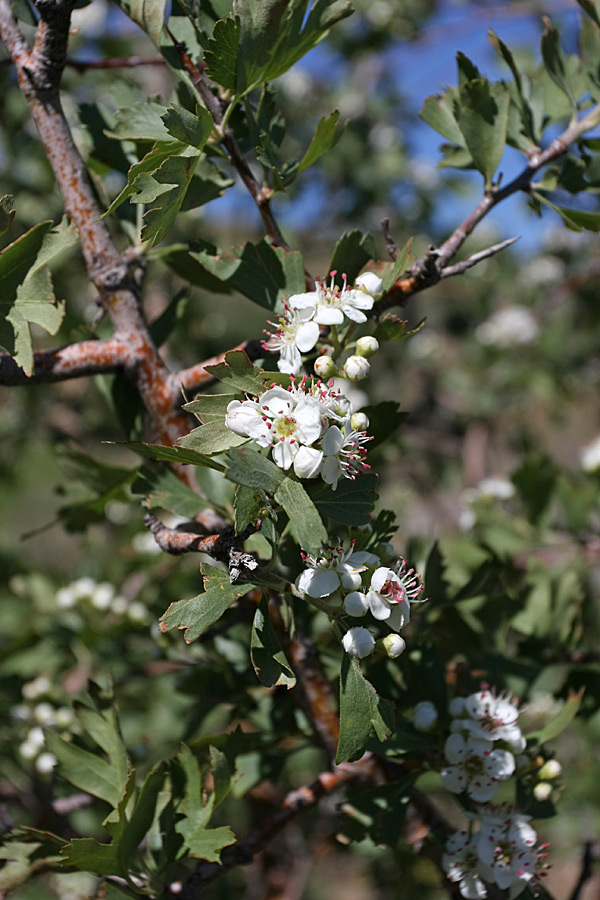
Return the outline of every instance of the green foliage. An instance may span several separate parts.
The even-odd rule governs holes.
[[[363,675],[357,660],[346,654],[343,658],[340,679],[340,734],[336,757],[338,763],[344,760],[352,761],[360,758],[366,750],[372,728],[381,742],[385,741],[393,732],[395,718],[393,705],[388,701],[380,697],[370,683]]]
[[[161,618],[161,628],[164,633],[176,627],[184,631],[184,640],[189,643],[195,640],[221,617],[234,602],[254,587],[252,584],[238,585],[231,584],[227,573],[209,566],[202,566],[201,571],[204,581],[204,591],[190,600],[182,600],[172,603]]]

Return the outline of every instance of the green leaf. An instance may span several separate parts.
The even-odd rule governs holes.
[[[224,175],[217,167],[214,162],[202,154],[199,158],[196,169],[181,207],[182,211],[198,208],[223,195],[227,189],[235,184],[235,180]]]
[[[567,227],[572,231],[579,232],[586,230],[596,232],[600,231],[600,213],[595,213],[558,206],[552,202],[539,191],[533,191],[531,194],[532,199],[550,208],[560,215]]]
[[[212,117],[208,111],[201,106],[197,106],[195,115],[183,107],[172,104],[161,117],[168,132],[175,140],[202,150],[212,131],[214,124]]]
[[[253,365],[243,350],[233,350],[225,354],[225,362],[206,367],[206,371],[221,382],[242,392],[254,395],[261,393],[274,382],[289,387],[290,380],[288,376],[266,371]]]
[[[344,817],[339,830],[348,841],[363,841],[367,836],[379,847],[389,847],[396,848],[404,836],[406,828],[406,815],[413,791],[412,791],[416,775],[409,775],[397,782],[387,784],[355,794],[349,790],[343,808]]]
[[[10,227],[14,218],[16,212],[13,207],[14,195],[5,195],[0,198],[0,236],[4,235]]]
[[[585,690],[584,686],[577,692],[571,692],[567,700],[557,715],[541,729],[527,735],[528,740],[534,740],[541,745],[555,739],[567,728],[576,716],[581,704]]]
[[[245,485],[238,485],[235,491],[234,500],[236,534],[240,534],[244,532],[247,527],[256,523],[260,515],[266,504],[266,497],[263,490],[251,488]]]
[[[488,39],[494,48],[508,66],[514,78],[514,86],[515,90],[513,94],[516,98],[521,126],[525,136],[525,146],[519,149],[527,149],[539,144],[532,110],[528,100],[525,95],[523,80],[515,60],[507,45],[490,29]]]
[[[69,225],[66,218],[54,229],[51,222],[44,222],[35,226],[3,250],[0,254],[0,346],[10,354],[28,376],[32,374],[34,357],[30,327],[33,323],[52,335],[57,333],[64,315],[64,302],[56,304],[48,264],[77,241],[75,229]]]
[[[242,396],[238,393],[233,394],[205,395],[200,395],[194,400],[184,405],[183,408],[187,411],[195,415],[198,419],[204,423],[217,419],[224,419],[229,403],[236,399],[240,400]]]
[[[575,113],[576,103],[571,91],[566,68],[566,62],[560,44],[560,38],[558,30],[552,25],[549,19],[545,16],[544,21],[546,29],[541,39],[541,52],[546,71],[552,80],[567,97]]]
[[[528,519],[533,523],[537,522],[552,499],[558,474],[555,464],[546,456],[536,456],[525,459],[517,471],[513,473],[512,479],[527,510]]]
[[[357,526],[369,523],[372,511],[378,496],[375,492],[377,481],[377,475],[369,473],[361,475],[354,480],[346,479],[341,479],[335,491],[328,485],[321,481],[308,482],[306,489],[320,515],[331,519],[336,522],[349,526]]]
[[[132,165],[129,169],[127,183],[105,212],[101,218],[105,218],[113,214],[122,203],[137,192],[141,188],[136,183],[139,176],[146,174],[149,175],[159,170],[166,160],[181,153],[185,148],[185,144],[178,141],[172,141],[158,140],[150,151],[138,162]]]
[[[210,751],[211,764],[210,768],[213,778],[213,809],[216,809],[223,801],[231,789],[234,776],[227,755],[212,745]]]
[[[368,233],[362,233],[358,229],[345,233],[337,243],[329,267],[329,272],[336,271],[339,275],[346,274],[349,282],[352,284],[362,269],[368,261],[376,258],[376,251],[372,235]]]
[[[434,608],[445,605],[449,602],[448,585],[444,577],[446,567],[441,553],[437,541],[433,544],[426,563],[424,582],[424,595],[428,598],[428,602],[425,606],[425,611],[426,615]]]
[[[241,26],[239,18],[228,17],[220,20],[215,23],[211,39],[208,44],[205,51],[205,60],[208,67],[208,74],[212,80],[234,93],[238,93],[238,50],[241,32]]]
[[[426,123],[445,138],[454,144],[463,145],[463,136],[455,117],[454,107],[458,97],[458,90],[451,86],[440,96],[434,95],[427,97],[419,114]]]
[[[189,600],[182,600],[172,603],[161,618],[161,631],[166,632],[175,628],[185,629],[184,638],[187,643],[193,642],[208,628],[217,621],[234,602],[255,586],[251,584],[231,584],[228,573],[203,564],[201,570],[204,580],[204,592]]]
[[[198,156],[174,156],[168,158],[155,173],[139,175],[135,183],[136,190],[142,189],[138,194],[134,195],[133,202],[154,203],[153,207],[144,214],[144,225],[141,232],[142,241],[149,241],[152,245],[163,240],[172,226],[182,204],[198,162]]]
[[[59,774],[76,787],[99,798],[116,808],[122,796],[129,772],[129,763],[119,728],[115,710],[111,707],[100,710],[80,708],[78,716],[84,729],[102,749],[107,754],[107,760],[64,740],[54,733],[48,731],[45,736],[48,749],[58,760]]]
[[[185,839],[181,855],[185,855],[185,849],[192,857],[214,862],[220,862],[220,850],[236,842],[235,836],[229,828],[223,827],[212,829],[207,827],[215,805],[216,796],[212,794],[204,804],[202,782],[198,764],[191,751],[186,745],[182,745],[178,759],[186,777],[186,791],[178,810],[184,817],[175,825],[176,831]]]
[[[250,448],[241,448],[229,452],[229,462],[226,477],[231,481],[267,491],[284,510],[290,519],[290,525],[301,547],[309,553],[318,554],[322,544],[327,541],[327,534],[317,510],[302,484],[292,478],[268,459]]]
[[[168,132],[162,117],[167,111],[166,107],[154,97],[148,97],[143,101],[119,109],[116,114],[114,127],[106,132],[107,136],[122,141],[122,140],[162,142],[174,140]]]
[[[143,457],[166,462],[184,464],[190,464],[214,469],[218,471],[224,471],[224,466],[209,457],[192,450],[176,447],[169,447],[158,445],[154,445],[142,442],[127,442],[123,443],[113,442],[120,446],[124,446]]]
[[[250,647],[251,661],[257,676],[261,683],[267,687],[285,686],[289,689],[295,686],[296,678],[280,645],[271,621],[268,600],[263,596],[261,603],[257,609],[253,621]]]
[[[401,411],[397,402],[393,401],[383,401],[373,406],[364,407],[364,411],[369,419],[369,424],[368,433],[374,438],[367,446],[369,452],[385,441],[398,430],[407,417],[408,413]]]
[[[438,168],[446,168],[448,167],[462,169],[473,169],[475,166],[469,150],[465,147],[452,144],[443,144],[439,147],[444,157],[438,162]]]
[[[385,294],[404,272],[408,266],[408,262],[414,258],[410,253],[413,239],[411,236],[405,244],[403,248],[399,251],[395,261],[387,270],[383,278],[383,290]]]
[[[600,26],[600,16],[599,11],[594,0],[577,0],[578,3],[587,14],[587,15],[591,17],[596,24],[596,25]]]
[[[319,120],[315,133],[307,150],[300,163],[297,171],[300,172],[310,167],[324,154],[333,148],[339,140],[343,133],[343,128],[339,123],[339,110],[334,110],[329,116],[323,117]]]
[[[145,494],[143,505],[149,509],[160,508],[189,519],[192,519],[207,506],[207,502],[179,479],[172,469],[165,467],[153,468],[149,466],[143,466],[131,489],[134,494]]]
[[[455,107],[455,115],[466,144],[475,166],[484,176],[486,187],[491,185],[493,176],[502,158],[506,139],[510,94],[506,85],[499,82],[490,83],[485,79],[482,78],[466,82],[461,88]]]
[[[132,20],[142,28],[156,45],[160,45],[162,30],[166,12],[167,0],[119,0],[119,3]]]
[[[384,741],[394,731],[394,710],[391,703],[379,697],[374,688],[363,675],[356,659],[345,653],[342,662],[340,681],[340,733],[336,757],[336,764],[344,760],[353,761],[363,756],[367,746],[372,726],[380,741]]]
[[[248,438],[235,434],[222,420],[215,420],[194,429],[189,433],[178,440],[177,446],[193,450],[201,454],[214,455],[246,443]]]
[[[225,255],[219,248],[206,244],[202,250],[190,252],[190,256],[204,267],[210,274],[234,288],[254,302],[271,311],[288,296],[292,294],[303,292],[305,288],[305,280],[303,260],[300,253],[272,246],[268,239],[264,238],[257,244],[247,243],[242,247],[233,248],[234,256]]]

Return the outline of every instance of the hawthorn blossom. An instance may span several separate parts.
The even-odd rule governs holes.
[[[509,751],[495,748],[491,742],[470,737],[466,740],[459,734],[451,734],[446,741],[444,749],[448,765],[441,770],[442,781],[447,789],[454,793],[466,791],[470,798],[478,803],[485,803],[495,797],[499,788],[498,782],[508,779],[515,770],[515,759]]]
[[[370,363],[365,357],[358,355],[353,355],[346,360],[343,368],[347,378],[353,381],[358,381],[363,380],[368,377],[370,370]]]
[[[290,374],[298,374],[302,366],[301,354],[310,352],[315,346],[319,338],[319,325],[312,319],[313,313],[312,308],[292,309],[286,302],[284,315],[276,322],[268,322],[277,329],[274,333],[264,332],[269,335],[269,340],[262,344],[263,349],[270,351],[279,351],[280,357],[277,363],[278,369],[282,372]]]
[[[399,559],[394,568],[384,567],[377,568],[371,577],[370,588],[366,596],[372,616],[379,620],[387,620],[391,628],[396,631],[410,621],[410,604],[416,602],[423,602],[418,599],[423,589],[420,577],[413,568],[408,569],[405,559]]]
[[[304,561],[309,565],[297,578],[295,584],[298,591],[315,599],[329,596],[340,588],[350,591],[356,591],[362,584],[361,572],[366,571],[368,567],[379,563],[379,558],[373,554],[366,551],[354,552],[355,541],[352,541],[348,550],[344,549],[343,539],[337,546],[329,546],[327,555],[315,557],[310,554],[302,554]]]
[[[541,845],[536,851],[537,834],[529,824],[530,817],[517,813],[512,809],[504,807],[489,807],[481,816],[481,829],[478,836],[477,850],[479,861],[479,870],[483,878],[490,883],[494,883],[502,890],[509,890],[509,900],[513,900],[525,889],[542,867],[545,854],[541,852],[549,845]]]
[[[341,289],[336,286],[335,281],[337,270],[331,270],[331,284],[327,287],[323,281],[317,281],[315,291],[290,296],[287,303],[292,309],[313,310],[314,321],[320,325],[342,325],[345,316],[356,323],[365,323],[368,319],[362,310],[372,310],[374,298],[363,285],[357,290],[349,288],[346,274],[342,275],[343,284]]]
[[[342,640],[343,647],[348,654],[354,657],[361,659],[369,655],[373,650],[375,646],[375,639],[369,630],[363,627],[356,627],[350,629],[344,636]]]
[[[451,726],[453,731],[467,733],[476,738],[491,741],[501,740],[507,742],[517,754],[525,749],[526,741],[517,723],[519,714],[518,700],[509,694],[502,693],[497,695],[486,686],[479,691],[465,698],[455,698],[451,707],[451,714],[459,717]]]
[[[330,426],[323,436],[322,447],[324,456],[320,472],[322,479],[332,486],[332,490],[336,490],[340,476],[355,480],[357,476],[371,467],[363,461],[367,451],[363,445],[372,439],[364,432],[351,430],[351,426],[348,422],[343,432],[337,425]]]
[[[453,882],[458,882],[461,896],[470,900],[480,900],[487,896],[487,889],[480,876],[479,869],[479,859],[477,851],[478,845],[478,835],[470,838],[467,832],[454,832],[447,842],[445,852],[442,857],[442,866],[449,880]]]

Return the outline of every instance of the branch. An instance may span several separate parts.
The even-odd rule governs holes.
[[[460,274],[472,267],[481,261],[494,255],[513,244],[520,239],[520,236],[516,236],[493,245],[483,250],[452,266],[445,267],[440,273],[440,278],[444,278]]]
[[[180,404],[182,391],[194,392],[206,388],[217,380],[212,374],[206,371],[206,367],[217,365],[224,362],[226,354],[235,350],[243,350],[251,361],[265,357],[266,353],[260,340],[245,341],[234,347],[199,363],[187,369],[172,373],[170,377],[170,387],[173,397],[172,402],[174,407]]]
[[[443,277],[457,273],[452,271],[443,275],[450,261],[456,254],[466,239],[493,208],[508,197],[520,191],[529,192],[533,177],[542,167],[564,155],[575,142],[585,133],[600,123],[600,103],[583,118],[573,123],[543,151],[537,150],[530,154],[528,166],[515,178],[503,188],[495,186],[486,192],[480,202],[439,248],[429,248],[424,256],[414,262],[411,267],[374,306],[373,314],[378,315],[390,307],[405,304],[411,296],[433,285]]]
[[[180,436],[188,431],[187,419],[181,412],[173,410],[168,371],[152,341],[140,305],[140,280],[131,269],[132,257],[118,253],[105,222],[100,220],[101,213],[82,158],[75,145],[61,105],[59,83],[65,63],[71,12],[74,0],[38,0],[37,7],[40,17],[33,47],[30,51],[12,14],[10,0],[0,0],[0,32],[17,70],[19,84],[35,121],[65,203],[67,213],[77,226],[88,273],[99,293],[101,306],[110,314],[115,331],[115,338],[128,344],[134,369],[134,380],[163,444],[172,446]],[[192,477],[183,468],[178,473],[186,482]]]
[[[35,351],[34,356],[34,364],[32,374],[28,376],[9,354],[4,353],[0,354],[0,384],[8,386],[17,386],[33,384],[57,382],[102,373],[115,372],[131,364],[131,348],[127,343],[116,338],[105,340],[90,340],[51,350]]]

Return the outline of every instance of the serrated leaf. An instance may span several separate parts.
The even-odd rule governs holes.
[[[404,272],[408,266],[408,264],[413,258],[410,253],[410,249],[412,245],[413,238],[411,236],[399,252],[393,264],[389,266],[383,278],[383,293],[387,292],[391,287],[399,278]]]
[[[358,230],[353,230],[345,233],[337,243],[329,267],[329,271],[336,271],[341,275],[346,273],[349,283],[353,283],[357,276],[368,261],[376,258],[376,251],[372,235]]]
[[[145,174],[149,175],[157,171],[167,159],[180,153],[185,149],[185,144],[178,141],[170,141],[160,140],[155,143],[153,147],[141,160],[130,167],[128,174],[127,184],[113,201],[101,218],[105,218],[113,214],[122,203],[138,191],[136,184],[138,177]]]
[[[254,302],[271,311],[289,295],[302,292],[305,288],[305,280],[303,260],[300,253],[273,246],[266,237],[257,244],[247,243],[242,247],[233,248],[234,256],[228,256],[215,246],[205,245],[205,249],[190,252],[190,256],[199,263],[214,277],[227,283]]]
[[[227,427],[224,420],[218,419],[194,429],[188,434],[178,440],[177,446],[193,450],[201,454],[214,455],[246,443],[249,439],[235,433]]]
[[[190,464],[214,469],[218,471],[224,471],[224,466],[209,457],[192,450],[176,447],[169,447],[158,445],[154,445],[142,442],[125,442],[117,445],[126,447],[141,456],[160,461],[183,464]]]
[[[280,645],[276,635],[270,617],[268,600],[263,596],[261,603],[257,609],[253,621],[250,646],[250,654],[253,667],[260,682],[267,687],[286,686],[288,690],[296,684],[296,678]]]
[[[53,336],[58,331],[64,315],[64,302],[56,304],[48,264],[77,241],[75,229],[69,225],[66,218],[54,229],[51,222],[44,222],[35,226],[3,250],[0,254],[0,346],[10,354],[28,376],[33,372],[33,350],[30,325],[36,324]]]
[[[123,877],[128,873],[123,868],[121,863],[112,844],[104,844],[92,838],[75,838],[64,848],[63,853],[64,858],[70,865],[76,869],[104,876],[118,876]]]
[[[463,145],[463,137],[454,114],[454,105],[457,99],[458,93],[456,88],[450,87],[441,95],[433,95],[426,98],[419,115],[426,123],[445,138],[454,144]]]
[[[336,764],[345,760],[354,761],[362,757],[367,746],[373,726],[379,739],[382,743],[394,731],[394,710],[391,703],[379,697],[375,689],[363,675],[356,659],[344,653],[340,677],[340,732],[336,758]]]
[[[259,517],[262,508],[264,508],[266,499],[264,491],[243,485],[238,485],[235,491],[234,500],[236,534],[242,534],[249,525],[254,525]]]
[[[210,757],[211,763],[210,770],[213,777],[213,809],[216,809],[223,801],[228,794],[231,788],[234,775],[228,760],[227,756],[214,746],[210,746]]]
[[[198,156],[174,156],[168,158],[153,175],[145,174],[139,175],[135,182],[136,190],[143,181],[143,190],[132,198],[134,202],[151,202],[155,205],[144,214],[144,225],[141,232],[141,239],[154,244],[163,240],[172,226],[181,207],[198,162]],[[157,193],[152,197],[149,191],[151,181]]]
[[[520,123],[525,137],[524,146],[519,148],[525,150],[537,145],[539,141],[536,135],[536,129],[532,110],[524,91],[523,79],[513,56],[506,44],[490,29],[487,38],[509,68],[514,78],[514,90],[513,97],[516,97]]]
[[[506,139],[510,95],[506,85],[499,82],[491,83],[482,77],[465,83],[461,88],[455,106],[455,116],[467,147],[476,168],[483,174],[486,187],[490,186],[495,172],[503,155]]]
[[[475,166],[469,150],[465,147],[452,144],[443,144],[439,147],[443,157],[438,163],[438,168],[444,168],[473,169]]]
[[[225,354],[225,362],[212,366],[207,366],[205,370],[218,380],[239,391],[254,395],[261,393],[268,386],[274,382],[288,387],[290,383],[289,376],[283,376],[279,373],[268,372],[252,364],[245,352],[241,350],[234,350]]]
[[[527,735],[528,740],[535,740],[540,745],[552,740],[559,736],[570,724],[576,716],[581,704],[586,687],[582,687],[578,692],[571,692],[567,700],[557,715],[541,729]]]
[[[253,588],[253,584],[231,584],[228,573],[203,564],[201,570],[204,580],[204,592],[189,600],[182,600],[172,603],[161,618],[161,630],[165,632],[177,628],[185,630],[184,638],[187,643],[194,641],[208,628],[217,621],[234,602]]]
[[[208,111],[202,107],[198,106],[195,114],[180,106],[173,104],[162,116],[163,122],[169,134],[176,140],[201,150],[208,139],[214,126],[213,118]]]
[[[13,207],[14,196],[8,194],[0,197],[0,236],[4,235],[10,227],[14,218],[16,212]]]
[[[531,194],[532,199],[548,207],[558,213],[568,228],[573,231],[578,232],[585,230],[596,232],[600,230],[600,214],[558,206],[552,202],[539,191],[533,191]]]
[[[208,74],[212,80],[234,93],[238,93],[238,50],[241,32],[240,18],[234,17],[219,20],[215,24],[211,38],[205,50],[205,60],[208,67]]]
[[[194,415],[201,421],[205,423],[216,418],[224,419],[229,403],[236,399],[238,400],[242,399],[240,393],[235,394],[203,395],[197,396],[194,400],[184,404],[183,408]]]
[[[143,466],[131,489],[134,494],[145,494],[143,505],[149,509],[161,508],[191,520],[207,506],[207,502],[180,480],[171,469],[166,467],[156,468]]]
[[[369,523],[371,514],[378,496],[375,492],[377,481],[377,476],[373,474],[364,474],[354,480],[346,479],[341,479],[335,492],[329,485],[322,482],[312,482],[307,485],[307,491],[321,516],[330,518],[334,521],[349,526],[357,526]]]
[[[169,134],[162,118],[166,111],[166,107],[154,97],[149,97],[144,100],[127,107],[120,108],[115,115],[115,124],[113,128],[106,131],[107,136],[122,141],[122,140],[162,142],[174,140]]]
[[[185,844],[180,855],[184,855],[185,849],[193,857],[213,862],[220,862],[220,851],[225,847],[235,843],[236,839],[232,831],[226,827],[212,829],[207,827],[215,805],[215,794],[211,795],[204,803],[201,777],[198,764],[187,745],[183,745],[177,758],[186,776],[186,790],[178,811],[183,814],[183,818],[175,825],[176,831],[183,837]]]
[[[257,452],[249,448],[240,448],[229,452],[229,461],[226,477],[231,481],[267,491],[284,510],[290,519],[290,525],[300,545],[309,553],[318,554],[323,543],[327,541],[327,534],[319,514],[308,494],[300,482],[294,480],[272,462]]]
[[[324,154],[333,148],[343,134],[343,127],[339,123],[339,110],[335,110],[328,116],[324,116],[319,121],[315,133],[307,150],[300,163],[297,171],[300,172],[310,167]]]
[[[541,39],[541,51],[546,71],[552,80],[567,97],[574,111],[576,110],[576,104],[570,87],[566,69],[566,62],[560,44],[560,38],[558,30],[551,23],[547,16],[544,20],[546,29]]]
[[[369,419],[369,424],[368,433],[372,436],[373,440],[367,445],[369,452],[393,435],[406,419],[409,413],[401,411],[397,402],[393,401],[383,401],[373,406],[364,407],[364,411]]]
[[[182,211],[198,208],[223,195],[227,189],[235,184],[235,179],[225,176],[218,168],[213,161],[202,154],[199,159],[193,176],[181,207]],[[213,291],[215,286],[209,285]]]

